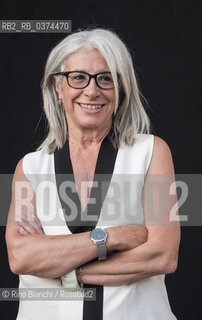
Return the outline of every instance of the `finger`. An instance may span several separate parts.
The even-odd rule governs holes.
[[[29,233],[32,234],[38,234],[39,233],[37,229],[30,225],[25,222],[20,226]]]
[[[22,227],[20,227],[19,230],[18,230],[21,235],[26,235],[30,233]]]
[[[44,232],[41,226],[39,227],[35,227],[36,232],[39,234],[44,234]]]
[[[33,221],[33,226],[37,229],[38,233],[43,234],[44,234],[44,232],[41,225],[40,221],[35,215]]]
[[[30,232],[32,234],[36,233],[39,234],[44,234],[44,232],[41,226],[40,221],[34,214],[30,216],[28,220],[28,216],[22,215],[21,216],[21,217],[17,219],[17,224],[23,227],[26,227],[28,232]]]

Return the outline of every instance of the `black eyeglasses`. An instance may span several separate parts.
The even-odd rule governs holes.
[[[94,78],[97,86],[102,89],[112,89],[114,88],[114,84],[111,72],[102,72],[95,74],[90,74],[86,72],[82,71],[72,71],[68,72],[59,72],[52,75],[62,75],[66,77],[68,85],[73,88],[77,89],[81,89],[86,88],[89,84],[91,79]]]

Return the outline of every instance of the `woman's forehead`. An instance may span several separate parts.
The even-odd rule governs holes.
[[[88,69],[90,68],[99,70],[100,68],[100,73],[103,69],[108,70],[109,70],[109,68],[104,58],[100,52],[96,49],[83,49],[81,50],[76,52],[72,54],[66,59],[65,64],[66,68],[69,70],[73,68],[74,69],[83,70],[83,68]]]

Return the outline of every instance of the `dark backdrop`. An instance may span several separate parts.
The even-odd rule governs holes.
[[[172,151],[175,167],[177,173],[202,173],[201,164],[201,118],[202,112],[201,73],[202,5],[201,0],[141,0],[117,2],[112,0],[104,1],[72,1],[56,1],[53,6],[51,2],[21,1],[6,1],[0,2],[0,19],[72,19],[72,30],[90,25],[110,28],[119,34],[133,52],[133,57],[141,89],[150,106],[148,112],[152,122],[154,133],[166,140]],[[46,130],[45,118],[42,114],[42,105],[40,85],[47,56],[52,47],[63,38],[66,34],[0,34],[0,84],[1,136],[0,140],[1,160],[0,173],[13,173],[17,162],[27,153],[34,150],[44,138]],[[178,269],[173,275],[168,275],[166,280],[171,306],[173,311],[179,320],[201,319],[202,278],[201,274],[202,262],[201,227],[182,227],[182,237]],[[0,240],[0,287],[18,287],[18,278],[9,271],[4,236],[5,228],[1,227]],[[0,306],[6,320],[14,320],[17,312],[17,302],[0,302]]]

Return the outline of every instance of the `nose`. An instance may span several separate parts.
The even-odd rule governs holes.
[[[86,88],[82,89],[84,90],[84,95],[85,95],[91,98],[96,98],[94,97],[100,96],[101,92],[100,94],[100,90],[98,86],[97,86],[94,78],[91,78],[89,84]]]

